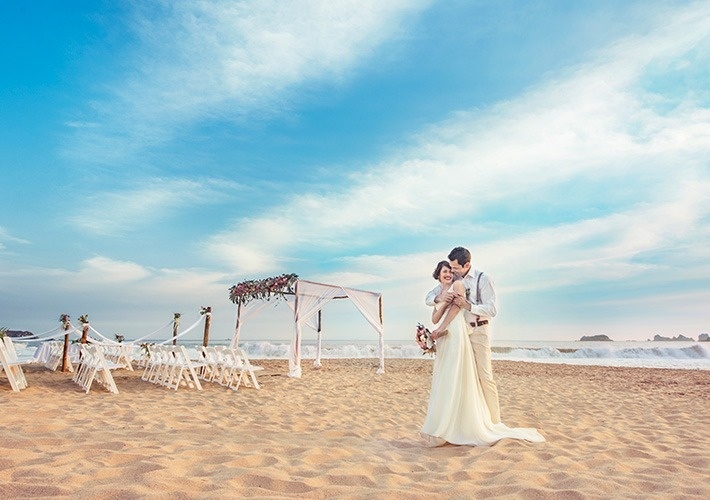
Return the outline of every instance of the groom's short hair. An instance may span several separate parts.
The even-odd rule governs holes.
[[[471,254],[469,250],[463,247],[456,247],[452,249],[448,256],[449,261],[457,261],[459,265],[463,266],[471,261]]]

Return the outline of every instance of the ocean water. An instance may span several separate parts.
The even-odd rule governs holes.
[[[492,359],[501,360],[586,365],[666,368],[710,370],[710,343],[688,342],[609,342],[542,341],[494,341],[492,345]],[[324,341],[322,345],[322,358],[378,358],[378,345],[372,342]],[[245,341],[240,343],[252,358],[270,358],[285,359],[288,355],[288,343],[281,341]],[[418,346],[413,342],[385,342],[385,358],[415,359],[432,357],[428,355],[422,355]],[[314,359],[316,355],[316,341],[302,341],[302,359]]]
[[[603,342],[553,341],[525,341],[493,340],[491,357],[495,360],[504,360],[546,363],[584,365],[710,370],[710,342],[645,342],[625,341]],[[322,344],[322,359],[353,358],[377,358],[379,354],[377,342],[368,341],[342,341],[324,340]],[[289,341],[284,340],[256,341],[245,339],[239,343],[247,352],[251,359],[288,359]],[[429,355],[422,355],[418,345],[411,341],[389,341],[385,340],[385,359],[434,359]],[[302,360],[316,359],[316,340],[303,339],[301,348]],[[28,350],[26,354],[33,352],[37,346],[16,344],[18,351]],[[210,345],[227,345],[229,340],[214,340]],[[179,342],[191,348],[197,345],[198,341]]]

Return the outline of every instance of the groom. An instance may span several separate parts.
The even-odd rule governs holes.
[[[473,349],[478,375],[486,402],[490,412],[493,423],[500,423],[500,412],[497,387],[493,377],[491,362],[490,335],[491,320],[497,314],[496,297],[493,281],[483,272],[471,269],[471,254],[466,248],[456,247],[449,253],[448,258],[452,270],[456,277],[462,280],[466,291],[466,298],[451,292],[445,293],[440,284],[427,294],[426,304],[432,307],[435,303],[442,302],[454,303],[462,309],[468,326],[469,339]]]

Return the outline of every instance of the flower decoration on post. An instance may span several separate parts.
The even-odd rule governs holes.
[[[229,298],[233,303],[244,305],[254,299],[269,300],[273,297],[277,299],[285,299],[285,294],[295,294],[294,286],[298,278],[297,274],[284,274],[279,276],[256,280],[249,280],[236,284],[229,288]]]
[[[200,313],[200,315],[211,314],[211,307],[203,306],[201,306]]]
[[[418,344],[422,350],[422,354],[432,354],[436,352],[435,340],[432,339],[430,331],[420,323],[417,323],[416,331],[416,335],[415,337]]]
[[[154,346],[156,344],[154,343],[149,343],[145,342],[140,344],[140,347],[144,353],[147,357],[150,357],[150,349],[149,351],[150,346]]]
[[[70,321],[70,316],[67,314],[61,314],[59,320],[61,322],[65,324],[66,326]]]
[[[89,330],[89,325],[88,314],[84,314],[78,318],[78,320],[82,325],[82,335],[80,341],[80,343],[84,344],[87,343],[88,334]]]
[[[122,343],[124,339],[124,335],[119,334],[115,334],[116,341],[119,343]]]

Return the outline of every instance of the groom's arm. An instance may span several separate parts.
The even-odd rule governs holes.
[[[483,317],[492,318],[496,316],[497,312],[497,302],[494,284],[487,274],[483,274],[480,281],[481,303],[476,305],[476,282],[472,280],[473,285],[470,289],[468,299],[461,297],[455,300],[456,304],[463,309],[470,311],[473,314]]]
[[[435,305],[437,296],[440,294],[441,290],[441,285],[438,285],[428,293],[425,299],[425,304],[430,307]]]

